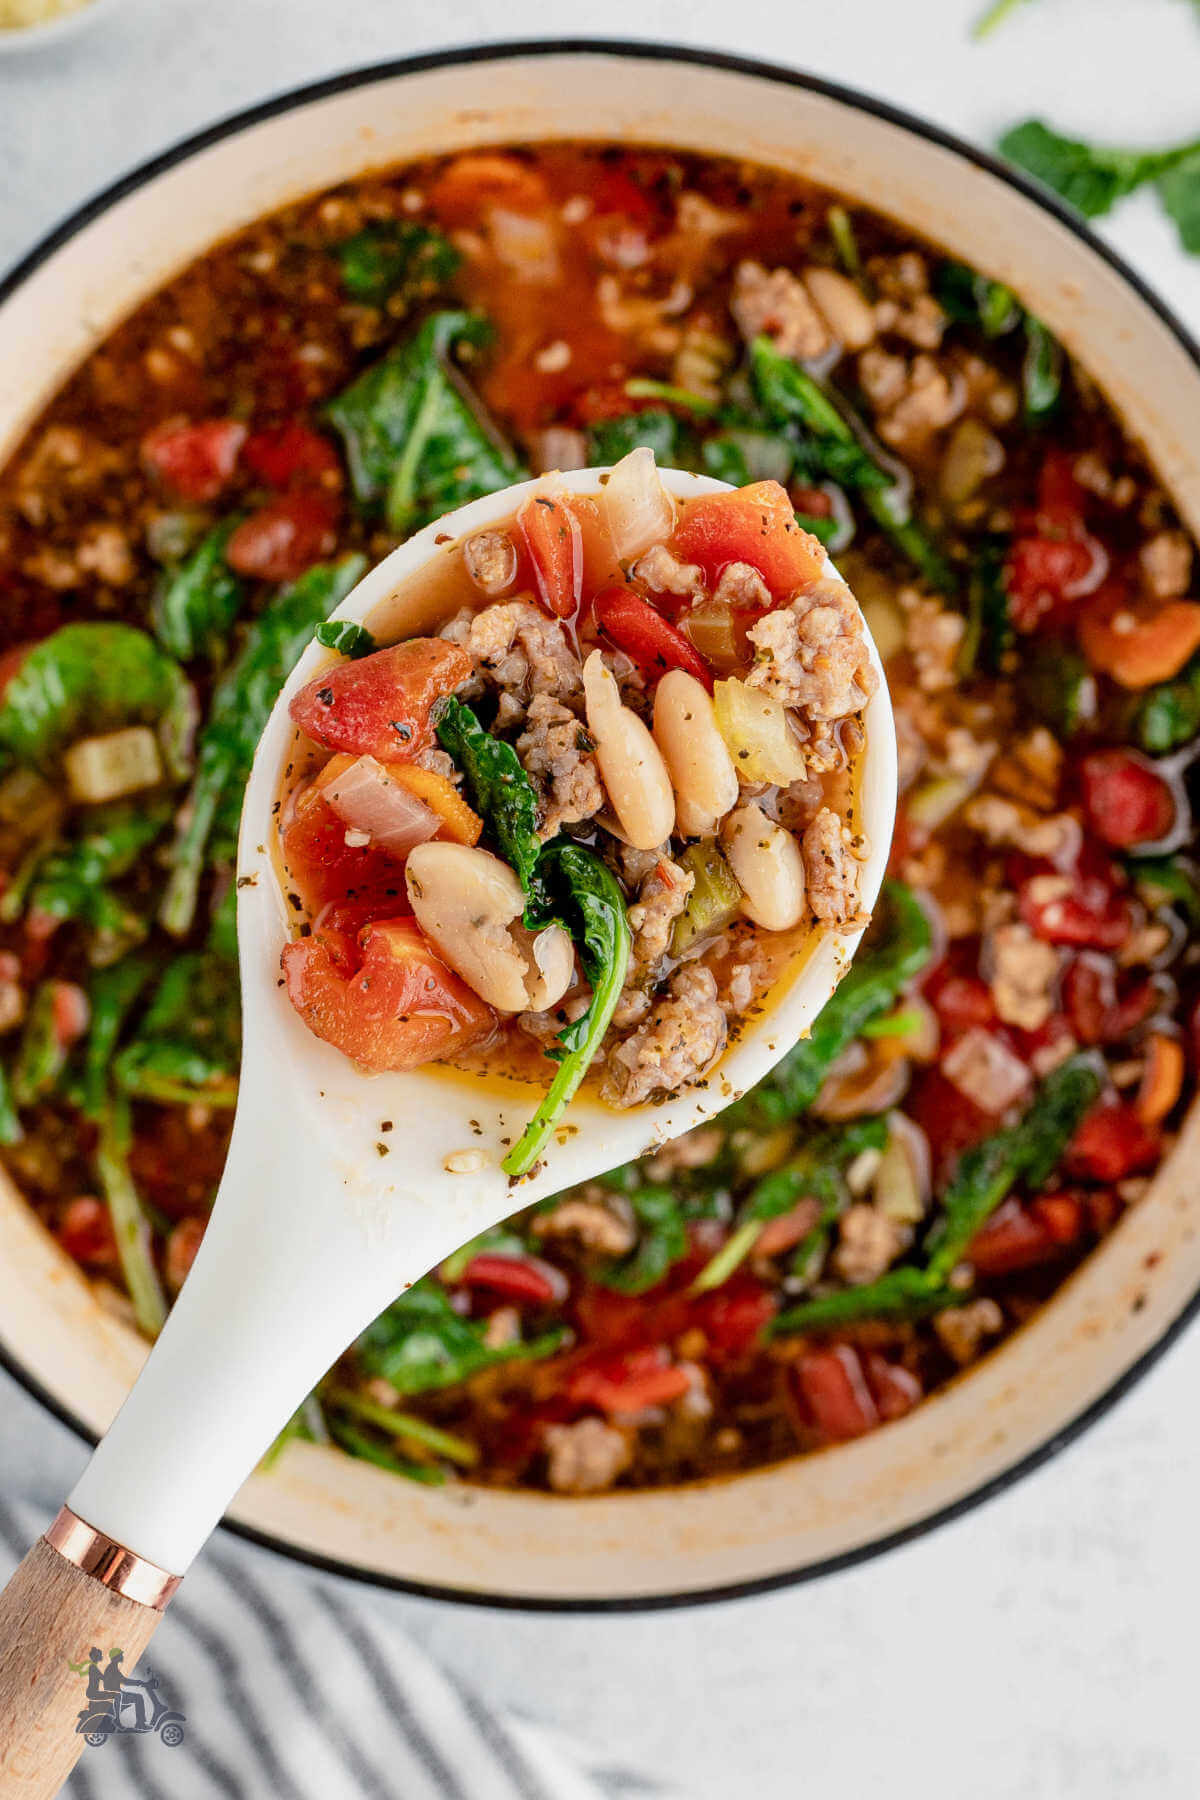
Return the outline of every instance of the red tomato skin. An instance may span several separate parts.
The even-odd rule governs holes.
[[[846,1441],[869,1432],[880,1423],[880,1414],[868,1386],[859,1354],[852,1346],[842,1344],[801,1357],[795,1368],[796,1385],[807,1412],[823,1435],[834,1441]]]
[[[306,734],[328,749],[356,755],[371,755],[384,762],[411,762],[432,740],[431,712],[435,702],[461,684],[471,673],[473,663],[465,651],[443,639],[411,639],[356,660],[329,666],[295,695],[289,707],[290,717]]]
[[[517,516],[517,524],[525,552],[532,566],[538,595],[544,607],[558,618],[572,618],[578,610],[582,596],[584,564],[584,545],[579,521],[566,500],[546,495],[537,495],[524,504]]]
[[[1175,822],[1177,807],[1174,792],[1149,760],[1129,750],[1097,751],[1083,758],[1080,768],[1084,813],[1089,828],[1107,844],[1118,849],[1152,843],[1166,837]]]
[[[704,1295],[693,1305],[693,1322],[704,1332],[708,1346],[707,1359],[717,1364],[736,1360],[755,1348],[776,1309],[776,1298],[764,1284],[748,1274],[740,1273],[714,1292]]]
[[[230,536],[225,558],[236,574],[277,584],[294,580],[336,548],[339,507],[335,499],[319,491],[301,490],[281,496],[242,521]]]
[[[764,481],[727,493],[704,496],[689,503],[669,546],[680,561],[700,564],[711,587],[716,584],[723,569],[733,562],[744,562],[758,570],[777,601],[789,600],[798,590],[812,584],[822,573],[825,553],[819,541],[796,524],[794,508],[785,490],[775,481]]]
[[[562,1284],[553,1278],[555,1273],[538,1259],[495,1253],[480,1253],[471,1258],[459,1278],[459,1285],[470,1288],[484,1288],[516,1304],[546,1305],[558,1298],[562,1290]]]
[[[1066,1154],[1065,1165],[1074,1175],[1109,1183],[1152,1169],[1158,1161],[1160,1150],[1159,1140],[1141,1122],[1133,1108],[1122,1101],[1110,1097],[1101,1099],[1083,1119]]]
[[[306,790],[297,800],[294,813],[281,833],[281,846],[290,886],[299,896],[308,915],[315,915],[335,902],[374,905],[374,916],[391,916],[408,911],[403,865],[374,846],[350,847],[345,842],[346,826],[317,791]]]
[[[565,1383],[565,1396],[577,1405],[593,1407],[607,1413],[636,1413],[649,1407],[665,1405],[682,1396],[691,1387],[691,1376],[687,1370],[671,1363],[667,1349],[659,1345],[618,1352],[591,1353],[570,1372]]]
[[[1072,589],[1085,579],[1094,562],[1095,549],[1086,541],[1031,536],[1014,539],[1010,550],[1005,578],[1011,614],[1018,631],[1033,632],[1042,621],[1058,614],[1070,599]]]
[[[952,1039],[975,1027],[991,1027],[996,1021],[996,1012],[990,988],[978,975],[957,972],[948,964],[929,977],[923,992],[937,1016],[940,1028],[946,1040]]]
[[[245,425],[234,419],[216,418],[195,422],[172,420],[158,426],[143,439],[141,449],[142,460],[149,472],[178,497],[194,503],[206,503],[218,498],[232,478],[247,433]]]
[[[1116,965],[1107,955],[1085,950],[1072,959],[1062,978],[1062,1004],[1077,1042],[1088,1046],[1118,1043],[1143,1024],[1163,997],[1160,983],[1151,978],[1119,983]]]
[[[340,973],[328,946],[316,934],[285,946],[282,961],[289,999],[308,1028],[368,1071],[394,1071],[415,1068],[481,1036],[494,1025],[495,1015],[485,1003],[436,957],[413,920],[401,918],[371,922],[359,935],[360,967],[351,978]]]
[[[83,1195],[70,1200],[64,1209],[54,1234],[59,1244],[72,1259],[84,1266],[97,1269],[114,1269],[120,1267],[115,1235],[107,1206],[95,1196]]]
[[[962,1152],[980,1141],[996,1128],[996,1118],[984,1111],[960,1091],[936,1066],[920,1072],[906,1109],[925,1133],[939,1179],[948,1175]]]
[[[923,1387],[918,1378],[902,1365],[890,1362],[879,1352],[869,1351],[862,1357],[866,1379],[881,1420],[886,1423],[900,1418],[913,1409],[923,1397]]]
[[[1011,859],[1010,879],[1017,885],[1020,916],[1036,936],[1049,943],[1083,949],[1112,950],[1120,948],[1128,938],[1132,923],[1131,909],[1115,871],[1105,856],[1092,855],[1086,847],[1069,877],[1066,892],[1046,885],[1046,878],[1058,873],[1047,867],[1040,870],[1019,858]]]
[[[593,600],[593,612],[597,624],[618,647],[627,652],[652,680],[672,669],[678,669],[694,677],[711,693],[713,689],[712,672],[692,644],[649,603],[631,591],[613,586],[605,589]]]
[[[281,490],[308,484],[324,485],[340,479],[341,468],[337,452],[329,439],[297,420],[291,420],[283,425],[256,431],[246,439],[242,452],[242,465],[267,486]]]
[[[1001,1276],[1035,1266],[1055,1256],[1059,1247],[1044,1222],[1015,1197],[1008,1197],[971,1241],[965,1257],[982,1276]]]

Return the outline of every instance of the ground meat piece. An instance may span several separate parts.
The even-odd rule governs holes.
[[[891,257],[880,256],[869,259],[868,270],[879,297],[873,312],[878,330],[897,334],[922,349],[931,350],[939,347],[947,322],[942,307],[929,291],[928,264],[917,252],[907,251]]]
[[[637,1231],[630,1218],[622,1215],[604,1201],[572,1198],[561,1201],[548,1212],[538,1215],[533,1222],[533,1234],[540,1238],[573,1238],[587,1250],[609,1257],[625,1256],[637,1242]]]
[[[539,833],[545,841],[557,835],[562,826],[591,819],[604,805],[604,794],[594,756],[594,747],[583,723],[568,707],[544,693],[536,692],[529,703],[525,729],[515,743],[518,758],[539,789],[543,815]]]
[[[897,403],[906,391],[908,368],[906,357],[883,350],[876,346],[868,349],[861,354],[858,364],[859,383],[875,412],[882,412]]]
[[[668,998],[657,1002],[653,1017],[610,1053],[601,1094],[607,1102],[624,1108],[639,1104],[659,1092],[673,1093],[709,1068],[724,1048],[727,1034],[726,1018],[717,998],[717,984],[711,970],[693,963],[678,970],[669,983]]]
[[[534,692],[562,701],[576,701],[582,694],[582,670],[560,623],[527,601],[518,599],[492,605],[475,614],[461,612],[442,629],[442,636],[463,646],[474,659],[482,682],[500,692],[501,706],[497,721],[501,728],[524,719],[526,708]]]
[[[654,592],[690,597],[702,592],[704,583],[703,572],[698,565],[679,561],[665,546],[660,544],[645,552],[634,565],[632,572],[637,579],[643,581]]]
[[[956,368],[943,368],[933,357],[920,353],[909,362],[873,346],[859,357],[859,380],[875,412],[878,434],[885,442],[907,454],[923,451],[932,435],[954,421],[963,412],[967,396],[966,382]]]
[[[564,1027],[574,1022],[586,1012],[591,1002],[591,994],[582,992],[562,1000],[556,1007],[541,1011],[527,1011],[518,1015],[517,1022],[521,1030],[536,1041],[548,1045],[556,1039]]]
[[[35,527],[45,525],[52,511],[60,514],[65,510],[70,490],[93,486],[122,463],[121,453],[89,436],[75,426],[51,425],[43,432],[17,472],[17,504],[24,518]]]
[[[994,1299],[985,1297],[972,1301],[961,1307],[950,1308],[935,1315],[933,1326],[945,1349],[959,1366],[966,1366],[979,1354],[984,1338],[998,1334],[1003,1328],[1004,1317],[1000,1307]]]
[[[706,1167],[716,1159],[724,1146],[725,1134],[721,1126],[699,1125],[662,1146],[646,1164],[647,1171],[654,1181],[664,1181],[679,1171],[691,1171]]]
[[[511,585],[517,573],[517,555],[515,546],[508,533],[498,530],[487,530],[473,535],[463,544],[463,561],[468,575],[474,585],[487,595],[498,595]]]
[[[859,892],[860,867],[838,816],[831,808],[823,808],[805,831],[801,843],[808,903],[815,917],[822,922],[844,925],[857,919],[860,905]]]
[[[80,579],[80,570],[73,556],[51,544],[44,544],[22,562],[23,572],[37,582],[56,591],[65,591],[78,586]]]
[[[619,1031],[639,1022],[649,1009],[651,989],[671,941],[675,921],[683,911],[695,883],[695,874],[672,861],[664,850],[661,854],[638,852],[626,848],[623,859],[628,872],[626,878],[637,882],[638,894],[627,915],[633,937],[630,962],[625,985],[614,1014],[613,1024]]]
[[[547,1425],[543,1434],[549,1484],[553,1491],[575,1495],[600,1492],[612,1486],[632,1462],[632,1446],[626,1434],[596,1417],[587,1417],[570,1424]]]
[[[436,747],[429,747],[418,754],[413,760],[416,766],[441,775],[457,784],[461,784],[463,777],[453,760],[446,752]]]
[[[756,647],[756,661],[747,677],[747,685],[761,689],[810,720],[827,721],[842,718],[861,710],[879,685],[870,663],[861,617],[850,591],[842,582],[829,582],[797,597],[790,605],[768,612],[749,629],[748,636]]]
[[[1157,533],[1144,543],[1139,552],[1139,567],[1143,585],[1149,594],[1161,600],[1185,596],[1191,583],[1192,565],[1192,545],[1183,531],[1165,530]]]
[[[912,587],[904,587],[897,596],[906,616],[906,646],[913,659],[922,692],[933,693],[953,685],[957,680],[956,663],[965,630],[964,616],[943,607],[940,602]]]
[[[786,788],[778,790],[775,807],[779,822],[796,835],[801,834],[816,817],[823,803],[823,788],[821,782],[814,778],[804,778],[791,784]]]
[[[855,1203],[842,1216],[839,1226],[839,1242],[832,1259],[833,1269],[842,1280],[853,1286],[866,1285],[881,1276],[908,1245],[912,1235],[904,1227],[869,1203]]]
[[[743,562],[735,562],[727,565],[720,575],[713,597],[715,602],[733,607],[762,611],[773,606],[773,596],[761,574],[752,566]]]
[[[1043,816],[998,795],[984,794],[973,798],[965,808],[964,817],[969,827],[981,835],[993,846],[1017,848],[1032,857],[1049,860],[1063,867],[1073,862],[1081,846],[1082,830],[1077,819],[1066,813]]]
[[[985,966],[990,972],[990,985],[997,1012],[1001,1020],[1025,1030],[1037,1031],[1054,1011],[1054,989],[1059,969],[1059,955],[1055,948],[1035,937],[1026,923],[1015,921],[1000,926],[991,933],[985,944]]]
[[[76,560],[80,569],[96,575],[101,581],[113,586],[123,586],[133,579],[136,569],[128,538],[121,528],[111,523],[99,523],[87,529],[76,548]]]
[[[747,343],[764,334],[783,356],[804,360],[821,356],[832,344],[828,328],[800,279],[785,267],[769,271],[756,261],[744,261],[736,268],[730,309],[739,330]]]
[[[947,1079],[984,1112],[994,1115],[1001,1114],[1027,1093],[1031,1084],[1031,1075],[1027,1066],[1000,1038],[982,1027],[971,1027],[942,1055],[940,1067]]]

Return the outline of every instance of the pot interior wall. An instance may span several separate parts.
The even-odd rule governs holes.
[[[1004,180],[922,135],[841,100],[761,74],[620,53],[580,52],[471,61],[372,78],[217,138],[99,213],[15,288],[0,313],[0,456],[7,456],[64,377],[129,310],[211,243],[294,198],[383,164],[473,145],[570,136],[688,147],[770,163],[826,183],[900,220],[1011,285],[1096,376],[1143,443],[1192,528],[1200,530],[1200,377],[1188,349],[1127,281],[1072,230]],[[904,1420],[852,1446],[725,1482],[662,1493],[618,1494],[580,1502],[462,1488],[428,1491],[313,1446],[297,1445],[239,1494],[232,1516],[281,1544],[382,1576],[472,1594],[580,1601],[701,1592],[777,1576],[870,1546],[955,1504],[1039,1449],[1100,1399],[1181,1317],[1200,1282],[1200,1190],[1181,1173],[1200,1148],[1196,1118],[1154,1189],[1041,1316],[975,1371]],[[9,1186],[0,1189],[0,1333],[10,1358],[92,1432],[107,1425],[144,1351],[132,1333],[103,1309]]]

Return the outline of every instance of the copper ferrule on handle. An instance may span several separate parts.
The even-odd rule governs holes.
[[[62,1556],[92,1578],[114,1592],[156,1611],[164,1610],[180,1584],[182,1577],[172,1575],[86,1523],[64,1505],[45,1535],[45,1541]]]

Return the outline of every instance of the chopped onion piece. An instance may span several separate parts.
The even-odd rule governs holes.
[[[487,217],[492,249],[497,258],[517,280],[550,286],[560,279],[560,264],[554,227],[547,219],[493,207]]]
[[[440,823],[438,815],[391,776],[385,767],[373,757],[365,755],[357,758],[320,789],[327,804],[352,830],[369,834],[370,843],[399,858],[437,833]]]
[[[718,728],[729,750],[740,779],[745,783],[768,783],[786,787],[804,778],[807,772],[801,744],[794,731],[786,708],[772,696],[750,687],[736,677],[714,683],[714,704]]]
[[[602,491],[602,505],[618,557],[622,560],[638,556],[655,544],[663,542],[672,535],[675,522],[675,504],[658,476],[653,451],[642,445],[630,452],[614,466]]]
[[[72,799],[87,804],[106,802],[158,785],[164,776],[158,743],[152,730],[145,726],[132,726],[101,735],[83,739],[72,745],[64,754],[64,767]]]

